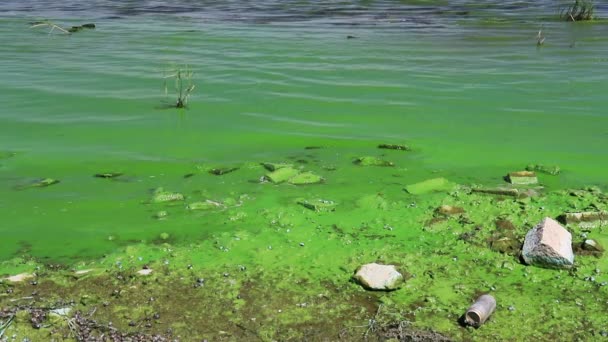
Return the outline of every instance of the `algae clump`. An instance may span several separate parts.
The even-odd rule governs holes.
[[[414,195],[418,195],[438,191],[444,191],[451,190],[455,185],[444,178],[434,178],[406,186],[405,190],[409,193]]]

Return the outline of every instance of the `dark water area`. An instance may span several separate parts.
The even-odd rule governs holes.
[[[219,20],[264,23],[297,22],[324,22],[329,24],[354,25],[376,25],[389,22],[406,28],[410,22],[431,25],[446,25],[451,21],[481,14],[506,16],[525,21],[558,13],[568,2],[564,1],[490,1],[449,0],[353,1],[243,1],[238,0],[220,1],[92,1],[85,2],[75,1],[29,1],[7,0],[2,3],[3,16],[17,16],[66,17],[75,16],[93,19],[116,19],[129,16],[164,14],[197,18],[203,20]],[[601,16],[608,8],[608,4],[599,1],[596,6],[597,13]]]

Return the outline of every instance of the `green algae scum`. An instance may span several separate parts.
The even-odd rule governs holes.
[[[605,95],[608,90],[608,5],[599,1],[555,1],[389,0],[328,2],[259,0],[132,2],[102,0],[89,7],[71,0],[61,2],[4,0],[0,14],[0,92],[3,104],[0,118],[0,341],[595,341],[608,339],[608,237],[607,118]]]

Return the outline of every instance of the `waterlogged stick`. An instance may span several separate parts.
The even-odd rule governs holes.
[[[493,296],[489,295],[481,295],[476,301],[476,302],[469,307],[465,314],[465,324],[473,326],[477,328],[481,326],[490,316],[494,311],[496,307],[496,301]]]

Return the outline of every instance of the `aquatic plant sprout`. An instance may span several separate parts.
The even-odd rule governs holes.
[[[594,16],[594,11],[595,7],[592,0],[575,0],[573,4],[565,6],[560,13],[560,17],[565,20],[572,21],[579,21],[592,20]]]
[[[70,34],[70,32],[69,31],[50,21],[38,21],[31,23],[31,24],[30,28],[34,28],[45,27],[50,28],[49,32],[47,33],[49,34],[53,33],[56,29],[61,32],[65,34]]]
[[[186,65],[183,69],[179,68],[175,70],[170,71],[167,75],[163,76],[164,80],[164,92],[167,97],[169,93],[168,88],[168,80],[173,79],[174,83],[174,89],[176,93],[177,97],[176,102],[174,106],[177,108],[186,108],[188,99],[195,88],[195,84],[191,81],[195,73],[187,67]]]

